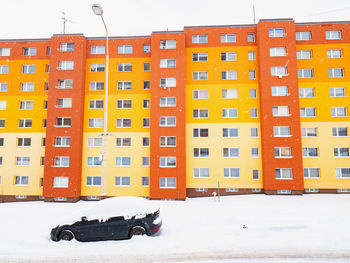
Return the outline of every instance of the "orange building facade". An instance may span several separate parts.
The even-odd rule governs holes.
[[[60,201],[97,200],[102,198],[102,184],[107,196],[141,196],[153,199],[170,199],[183,200],[187,197],[240,194],[257,194],[350,193],[350,163],[349,108],[350,22],[295,23],[292,19],[261,20],[255,25],[205,26],[185,27],[183,31],[152,32],[151,36],[131,37],[111,37],[109,43],[109,80],[106,84],[106,40],[102,38],[86,38],[81,34],[53,35],[51,39],[0,40],[0,202],[30,200]],[[107,137],[103,135],[105,106],[108,112]],[[108,103],[104,102],[106,85],[108,85]],[[106,143],[106,156],[102,156],[104,139]],[[106,176],[102,172],[105,164]]]

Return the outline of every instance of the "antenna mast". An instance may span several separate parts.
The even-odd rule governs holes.
[[[256,20],[255,11],[255,5],[253,5],[253,20],[254,24],[256,24]]]
[[[65,34],[66,22],[74,22],[72,21],[67,19],[66,17],[66,13],[62,11],[59,11],[62,13],[62,17],[61,18],[63,22],[63,34]]]

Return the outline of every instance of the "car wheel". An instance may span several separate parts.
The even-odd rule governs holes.
[[[57,239],[62,240],[69,241],[73,239],[74,237],[73,233],[71,231],[67,230],[63,230],[59,235],[59,238]]]
[[[129,237],[131,238],[132,236],[137,235],[144,235],[146,233],[146,229],[144,227],[140,226],[134,226],[130,231]]]

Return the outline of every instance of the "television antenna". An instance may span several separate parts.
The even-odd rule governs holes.
[[[63,24],[63,34],[65,34],[66,22],[74,22],[72,21],[67,19],[66,17],[66,13],[62,11],[60,11],[62,15],[61,20],[62,18]]]

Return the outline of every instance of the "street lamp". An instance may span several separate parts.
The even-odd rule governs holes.
[[[95,15],[100,16],[104,25],[106,33],[106,72],[105,83],[106,81],[105,90],[104,111],[104,130],[102,134],[101,134],[103,138],[103,145],[102,164],[103,168],[102,183],[102,192],[101,196],[106,196],[106,165],[107,157],[106,159],[107,147],[107,138],[108,134],[107,131],[108,109],[107,110],[108,104],[108,85],[109,63],[108,42],[109,38],[108,33],[108,30],[106,24],[103,17],[103,9],[101,5],[96,3],[92,5],[92,9]]]

